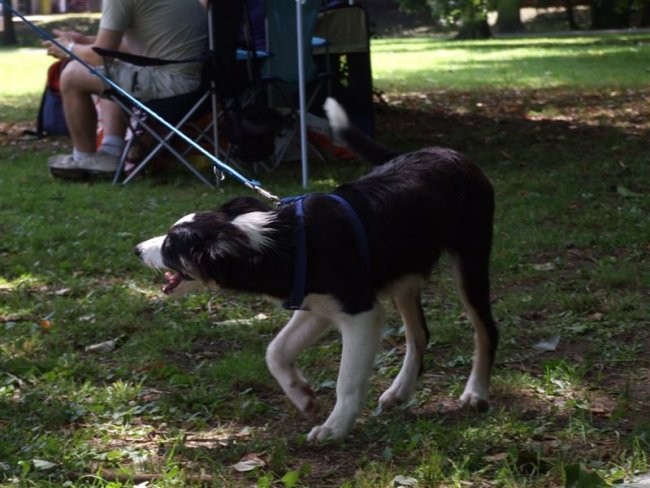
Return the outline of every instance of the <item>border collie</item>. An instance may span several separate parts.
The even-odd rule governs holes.
[[[268,368],[292,403],[304,414],[316,413],[315,394],[295,364],[299,354],[322,337],[334,324],[342,335],[342,352],[334,408],[323,424],[314,427],[308,435],[308,442],[342,439],[350,432],[364,404],[373,362],[383,332],[382,303],[391,299],[405,325],[406,352],[403,364],[392,384],[378,399],[381,411],[407,401],[415,390],[429,336],[421,301],[421,289],[443,250],[449,253],[460,297],[474,328],[474,352],[471,373],[460,399],[461,406],[484,411],[487,407],[489,377],[499,337],[490,305],[489,272],[494,206],[493,187],[481,170],[454,150],[434,147],[399,155],[373,141],[349,124],[347,114],[335,100],[329,98],[324,106],[333,132],[361,157],[377,165],[369,174],[336,188],[331,194],[312,194],[302,198],[290,199],[274,209],[252,197],[235,198],[214,211],[193,213],[177,221],[166,234],[137,244],[135,252],[147,266],[167,270],[163,292],[176,296],[198,286],[218,287],[265,295],[297,309],[268,347],[266,357]]]

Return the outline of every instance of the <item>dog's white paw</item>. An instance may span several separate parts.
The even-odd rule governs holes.
[[[381,412],[386,411],[409,400],[413,393],[414,389],[408,385],[399,384],[397,385],[393,384],[390,388],[383,392],[379,399],[379,411]]]
[[[330,441],[335,441],[342,440],[346,436],[347,432],[338,431],[323,424],[324,425],[315,426],[309,433],[306,440],[310,443],[316,443]]]
[[[461,407],[465,409],[472,410],[480,412],[486,412],[489,408],[488,396],[487,393],[481,392],[476,391],[472,389],[466,388],[459,400]]]

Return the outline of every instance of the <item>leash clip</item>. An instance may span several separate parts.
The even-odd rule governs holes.
[[[225,173],[221,170],[215,165],[213,165],[213,170],[217,184],[218,184],[224,181],[226,177]]]

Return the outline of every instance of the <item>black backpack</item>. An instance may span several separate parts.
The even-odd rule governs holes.
[[[274,151],[274,137],[281,123],[281,117],[275,110],[260,104],[253,104],[241,110],[227,112],[225,117],[224,134],[228,140],[234,147],[234,155],[245,162],[256,162],[269,158]]]

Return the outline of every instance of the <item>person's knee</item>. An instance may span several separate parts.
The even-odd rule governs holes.
[[[61,72],[60,81],[60,87],[61,93],[65,96],[73,93],[88,94],[97,94],[101,93],[103,86],[101,80],[90,72],[87,68],[77,61],[73,60],[68,63]]]

